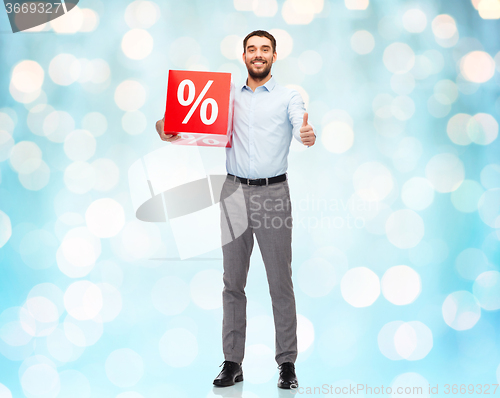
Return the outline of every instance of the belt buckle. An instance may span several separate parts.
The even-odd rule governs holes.
[[[269,178],[268,177],[264,178],[266,179],[266,186],[270,185],[269,184]]]
[[[250,180],[251,179],[247,178],[247,186],[250,186]]]

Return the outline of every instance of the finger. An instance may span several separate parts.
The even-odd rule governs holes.
[[[305,112],[303,118],[303,125],[302,125],[303,127],[307,126],[308,122],[308,114],[309,113]]]
[[[173,137],[168,140],[169,142],[173,142],[179,140],[181,138],[182,138],[180,134],[176,134],[178,135],[173,135],[171,136]]]
[[[163,132],[164,118],[162,120],[158,120],[156,123],[156,128],[159,133],[162,132]]]

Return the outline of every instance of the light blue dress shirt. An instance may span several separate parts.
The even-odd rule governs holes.
[[[263,85],[256,88],[255,92],[245,84],[236,88],[234,106],[232,147],[226,147],[226,168],[228,173],[241,177],[253,179],[277,176],[286,172],[288,164],[287,160],[292,136],[296,138],[301,144],[300,131],[305,111],[304,103],[298,91],[278,85],[273,77]]]

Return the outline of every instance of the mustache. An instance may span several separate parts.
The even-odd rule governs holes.
[[[263,59],[256,59],[252,61],[251,62],[251,63],[260,62],[266,63],[267,62]]]

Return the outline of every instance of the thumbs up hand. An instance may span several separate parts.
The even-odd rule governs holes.
[[[316,138],[312,126],[308,124],[308,113],[306,112],[303,117],[303,123],[300,129],[300,136],[303,144],[309,146],[310,146],[314,145]]]

